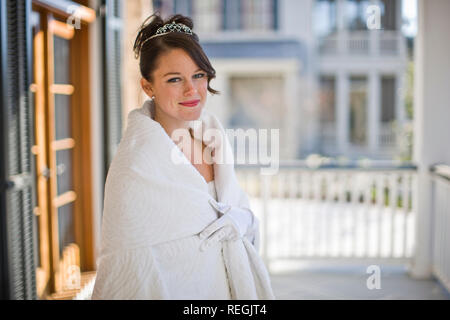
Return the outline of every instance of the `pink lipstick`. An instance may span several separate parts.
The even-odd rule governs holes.
[[[180,102],[181,105],[188,107],[194,107],[198,105],[200,101],[200,99],[196,99],[196,100],[187,101],[183,102]]]

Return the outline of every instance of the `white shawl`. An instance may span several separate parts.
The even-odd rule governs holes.
[[[269,276],[265,266],[252,244],[244,237],[235,241],[224,241],[201,253],[199,249],[200,242],[198,234],[218,217],[217,213],[207,201],[211,198],[206,181],[182,153],[158,122],[153,120],[154,104],[147,100],[143,106],[130,112],[128,118],[128,125],[108,172],[105,188],[101,251],[99,256],[96,280],[92,299],[274,299]],[[224,154],[225,164],[214,163],[214,177],[218,201],[249,209],[249,199],[239,185],[234,170],[232,151],[224,130],[217,118],[204,108],[199,120],[190,123],[202,124],[203,129],[214,128],[221,131],[223,139],[216,141],[204,136],[204,143],[215,149],[215,154]],[[220,282],[228,284],[229,296],[219,293]],[[185,163],[175,165],[172,160],[174,149]],[[195,135],[201,134],[198,128],[192,127]]]

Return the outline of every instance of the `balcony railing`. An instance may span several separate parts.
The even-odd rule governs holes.
[[[416,167],[410,164],[398,165],[392,162],[377,162],[362,164],[357,163],[342,165],[331,163],[314,168],[303,161],[282,164],[278,173],[272,176],[260,175],[259,168],[248,166],[236,166],[236,171],[241,184],[250,197],[252,209],[261,222],[261,254],[269,262],[278,259],[315,259],[319,258],[393,260],[407,262],[412,257],[414,246],[415,203],[413,198],[416,175]]]
[[[320,149],[322,153],[329,154],[336,154],[339,152],[338,147],[339,144],[337,140],[338,134],[336,125],[331,122],[329,123],[321,123],[320,132]],[[377,137],[376,146],[382,150],[386,149],[388,151],[395,148],[398,144],[398,129],[390,123],[380,123]]]
[[[389,123],[387,124],[383,123],[381,124],[380,124],[378,140],[378,145],[383,148],[392,148],[396,146],[397,142],[397,131],[395,127],[391,124]]]
[[[433,273],[450,292],[450,237],[448,227],[450,224],[450,166],[441,165],[432,166],[432,179],[433,188],[432,192],[433,214],[434,225],[432,233],[434,237],[433,242]]]
[[[342,32],[322,38],[319,42],[319,52],[323,55],[361,55],[366,56],[370,55],[393,56],[399,56],[405,53],[406,47],[405,39],[400,32],[394,31],[390,31],[372,30],[374,31]]]

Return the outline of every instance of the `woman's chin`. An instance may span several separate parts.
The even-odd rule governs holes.
[[[182,109],[182,118],[186,121],[190,121],[197,120],[200,118],[202,110],[202,106],[197,106],[199,107],[185,107],[183,111]]]

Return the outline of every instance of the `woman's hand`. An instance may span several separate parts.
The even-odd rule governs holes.
[[[202,251],[214,244],[221,241],[232,240],[236,240],[245,236],[255,245],[257,241],[259,223],[257,219],[250,210],[245,209],[215,201],[214,199],[210,199],[210,203],[222,216],[205,228],[199,235],[200,239],[204,240],[199,248]]]

